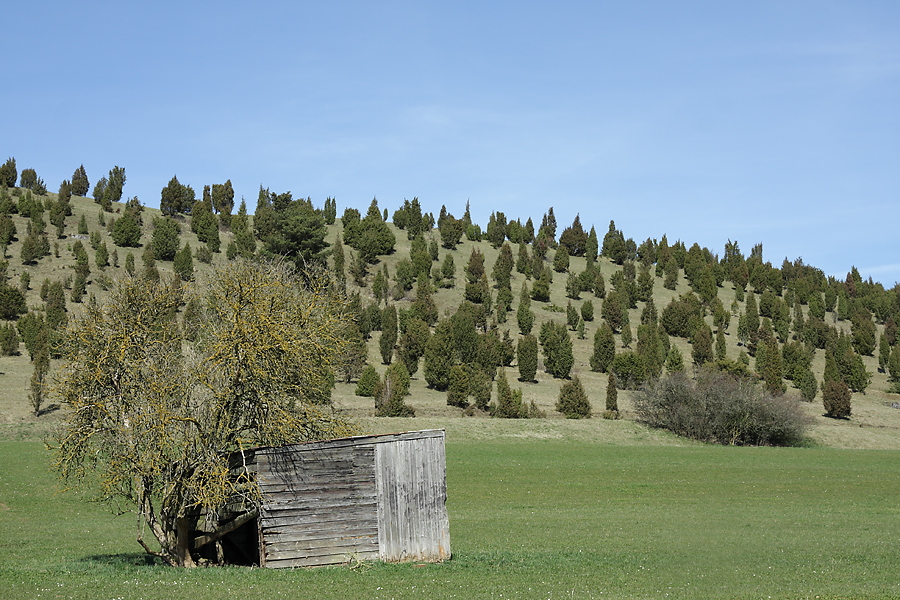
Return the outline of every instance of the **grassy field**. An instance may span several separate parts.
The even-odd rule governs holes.
[[[336,385],[334,404],[375,434],[438,427],[447,430],[448,489],[454,559],[442,565],[376,565],[281,572],[241,568],[174,570],[149,563],[136,543],[137,521],[132,515],[119,516],[76,495],[59,494],[41,441],[62,415],[51,403],[40,417],[33,417],[26,397],[32,367],[23,346],[21,356],[0,357],[0,585],[8,598],[230,598],[234,597],[437,598],[900,598],[900,467],[900,411],[874,356],[863,357],[873,381],[865,394],[854,394],[851,419],[825,419],[821,399],[801,405],[813,422],[806,448],[791,449],[710,447],[646,428],[634,420],[632,391],[619,391],[620,421],[602,420],[607,375],[590,372],[588,361],[599,318],[586,326],[586,340],[574,339],[575,367],[591,400],[595,419],[568,421],[553,409],[562,382],[539,370],[536,383],[520,384],[515,366],[507,372],[512,385],[549,414],[547,419],[502,422],[446,405],[446,394],[427,389],[419,367],[407,402],[416,409],[416,419],[375,419],[373,399],[354,396],[355,383]],[[84,213],[91,231],[100,231],[111,252],[114,246],[91,199],[75,198],[66,238],[58,241],[60,253],[27,268],[20,264],[18,241],[7,250],[9,280],[15,284],[26,268],[32,277],[26,300],[36,310],[42,306],[38,291],[44,278],[63,280],[74,272],[71,247],[78,218]],[[451,313],[463,298],[463,269],[474,246],[483,251],[489,273],[499,252],[486,243],[463,242],[453,253],[457,271],[457,287],[439,290],[434,296],[442,316]],[[550,303],[532,303],[537,328],[542,320],[565,321],[565,275],[555,273]],[[118,248],[119,266],[100,271],[93,265],[94,252],[85,240],[93,269],[88,291],[103,300],[107,280],[121,274],[128,250]],[[673,292],[656,279],[653,295],[657,310],[689,289],[682,273]],[[381,260],[393,275],[398,261],[410,255],[405,233],[397,230],[397,251]],[[734,317],[726,335],[729,357],[739,354]],[[369,360],[382,373],[377,332],[369,342]],[[608,282],[618,267],[603,257],[598,263]],[[512,283],[515,309],[524,276],[514,272]],[[825,353],[817,351],[812,366],[821,381]],[[185,222],[181,238],[197,249],[199,242]],[[735,293],[728,282],[718,295],[728,307]],[[672,337],[684,355],[690,372],[690,344]],[[146,243],[155,209],[144,212]],[[372,303],[371,287],[350,288]],[[582,272],[585,259],[572,258],[570,271]],[[395,303],[406,309],[415,296],[409,292]],[[504,327],[517,337],[514,311]],[[336,239],[341,221],[328,228],[328,240]],[[850,325],[828,315],[828,321],[847,331]],[[172,263],[158,262],[160,272],[170,274]],[[639,323],[640,307],[630,312],[631,324]],[[16,216],[17,229],[25,231],[25,219]],[[131,250],[140,267],[141,248]],[[233,235],[222,232],[223,249]],[[207,266],[194,262],[200,278]],[[223,254],[214,256],[213,265],[226,261]],[[800,398],[790,383],[787,396]],[[598,318],[601,301],[593,299]]]
[[[590,431],[562,426],[548,432],[545,423],[509,422],[490,440],[477,432],[448,431],[447,465],[453,560],[441,565],[368,565],[289,571],[230,568],[177,570],[148,563],[135,542],[136,520],[131,516],[113,517],[105,508],[68,494],[58,494],[42,444],[34,441],[0,442],[0,584],[10,598],[275,598],[279,597],[360,598],[895,598],[900,596],[899,452],[823,449],[724,448],[690,444],[662,435],[635,443],[606,443]]]

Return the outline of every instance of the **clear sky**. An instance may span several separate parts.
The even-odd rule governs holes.
[[[52,191],[83,162],[92,184],[116,164],[126,169],[125,195],[158,207],[161,191],[173,174],[200,193],[204,185],[230,180],[253,212],[260,185],[312,199],[317,207],[333,195],[340,215],[347,205],[365,210],[373,196],[390,212],[417,195],[425,210],[438,213],[442,204],[459,218],[470,199],[473,218],[484,227],[492,210],[537,222],[552,205],[561,231],[577,214],[602,237],[611,221],[639,243],[648,237],[696,242],[721,255],[727,239],[737,240],[745,256],[758,241],[772,264],[799,257],[829,274],[844,277],[852,265],[890,288],[900,275],[900,1],[608,2],[46,2],[35,0],[4,5],[1,158],[15,156],[19,170],[33,167]]]

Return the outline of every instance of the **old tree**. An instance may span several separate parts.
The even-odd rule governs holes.
[[[109,502],[119,511],[136,511],[142,524],[137,539],[144,549],[173,565],[193,566],[198,547],[214,540],[228,525],[218,522],[217,511],[227,503],[241,502],[251,510],[260,505],[261,493],[254,481],[230,476],[228,455],[249,447],[290,443],[353,434],[354,426],[335,413],[328,402],[333,366],[347,343],[343,336],[349,317],[343,300],[321,272],[296,273],[287,265],[238,262],[219,269],[204,286],[185,290],[179,282],[153,282],[138,278],[119,280],[105,304],[89,303],[68,329],[66,365],[59,373],[55,390],[68,415],[51,440],[56,469],[68,485],[96,490],[98,498]],[[200,301],[200,311],[190,311],[194,324],[179,323],[177,309],[191,296]],[[185,340],[183,324],[199,332],[195,342]],[[160,547],[157,551],[143,537],[143,531],[150,531]]]

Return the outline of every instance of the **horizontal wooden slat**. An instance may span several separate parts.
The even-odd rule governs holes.
[[[338,553],[302,558],[290,558],[282,559],[276,558],[266,559],[266,568],[291,568],[310,567],[339,564],[347,563],[349,558],[352,556],[354,560],[378,560],[378,552],[362,551],[364,552],[350,552]]]

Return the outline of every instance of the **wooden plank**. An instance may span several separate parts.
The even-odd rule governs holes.
[[[315,540],[305,540],[267,543],[268,560],[278,555],[279,558],[296,558],[341,552],[373,551],[377,549],[377,534],[372,536],[353,536]]]
[[[365,551],[356,553],[338,553],[327,555],[321,555],[312,557],[289,559],[267,559],[266,566],[270,568],[289,568],[312,567],[347,563],[352,556],[354,560],[378,560],[378,553],[371,551]]]
[[[348,537],[371,537],[377,544],[377,526],[373,525],[366,527],[355,525],[353,527],[315,530],[268,531],[266,535],[267,541],[272,544],[285,542],[318,540],[325,539],[338,539]]]

